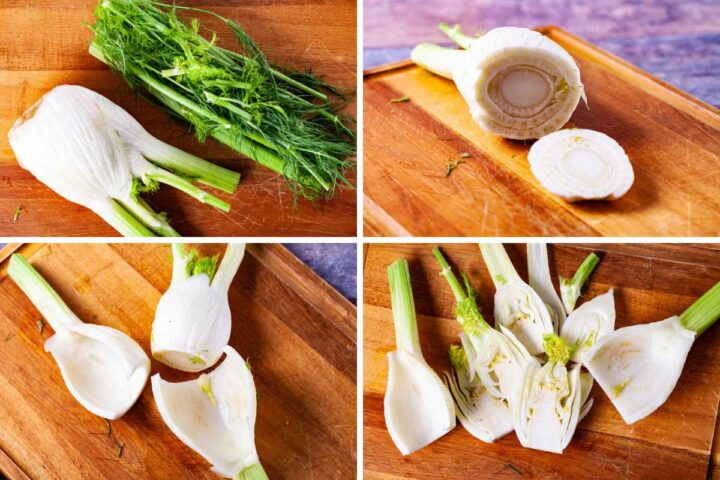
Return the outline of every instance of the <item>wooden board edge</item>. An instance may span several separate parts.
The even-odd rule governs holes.
[[[558,26],[552,25],[545,25],[533,29],[549,37],[555,36],[560,37],[566,42],[585,54],[588,59],[596,63],[609,67],[610,72],[633,86],[637,87],[701,122],[720,130],[720,109],[715,107],[664,81],[659,79],[648,72],[577,36]],[[363,71],[364,81],[370,77],[385,73],[393,73],[399,70],[414,66],[413,60],[407,59],[370,68]]]
[[[9,243],[0,250],[0,263],[4,262],[4,261],[19,249],[23,244],[21,243]]]
[[[30,259],[36,252],[46,244],[40,243],[16,243],[14,244],[9,244],[0,251],[0,281],[3,281],[7,276],[7,270],[9,263],[9,259],[13,253],[17,253],[22,254],[26,259]]]
[[[7,453],[0,449],[0,479],[4,475],[10,480],[32,480],[25,472]]]
[[[363,225],[367,236],[382,237],[386,236],[405,237],[412,237],[413,235],[401,225],[394,218],[378,205],[366,194],[364,194]]]
[[[356,306],[348,300],[286,248],[279,244],[250,244],[247,249],[256,259],[268,267],[270,271],[280,278],[291,288],[317,309],[327,313],[328,300],[336,307],[333,318],[341,331],[353,344],[357,345],[357,319]]]

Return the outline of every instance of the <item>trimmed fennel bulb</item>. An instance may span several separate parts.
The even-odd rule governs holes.
[[[402,258],[390,265],[388,271],[397,350],[388,353],[389,368],[387,389],[384,399],[384,413],[386,425],[391,438],[402,454],[407,455],[431,443],[446,434],[456,426],[453,400],[447,388],[439,376],[425,361],[420,346],[408,262]]]
[[[578,363],[569,372],[565,366],[572,354],[572,348],[558,336],[551,334],[545,336],[544,347],[549,361],[542,366],[535,362],[529,363],[524,373],[522,388],[518,396],[519,400],[513,406],[513,416],[516,434],[524,447],[557,453],[561,453],[569,443],[579,422],[589,410],[593,401],[588,399],[592,384],[591,378],[582,374]]]
[[[453,79],[469,107],[472,118],[485,130],[507,138],[516,139],[535,139],[559,129],[568,121],[584,94],[579,69],[575,61],[565,50],[552,40],[535,31],[523,28],[503,27],[491,30],[479,38],[474,38],[463,35],[457,26],[450,28],[443,24],[440,28],[463,49],[456,50],[425,43],[415,47],[411,54],[412,60],[421,67],[446,78]]]
[[[583,262],[575,273],[572,278],[568,279],[564,277],[560,276],[560,292],[563,305],[568,315],[572,313],[585,285],[589,279],[590,276],[598,264],[600,259],[595,253],[591,253]]]
[[[200,375],[199,379],[177,383],[166,382],[157,373],[151,379],[153,395],[162,418],[171,431],[185,444],[212,464],[212,471],[221,476],[238,480],[268,480],[259,460],[255,444],[254,430],[256,417],[257,397],[252,374],[241,356],[228,345],[224,350],[226,357],[220,365],[210,373]]]
[[[457,321],[463,326],[463,331],[460,335],[463,347],[451,346],[449,354],[455,373],[445,373],[456,407],[457,415],[462,425],[475,437],[486,442],[492,442],[512,431],[513,427],[510,405],[515,401],[522,375],[527,363],[536,361],[514,335],[502,326],[499,331],[491,328],[485,321],[477,305],[474,292],[468,280],[464,275],[465,291],[440,251],[437,247],[432,250],[442,268],[440,274],[444,276],[453,291],[457,303],[456,312]]]
[[[565,129],[544,136],[532,145],[528,155],[528,159],[532,173],[544,187],[552,193],[572,202],[576,201],[601,199],[616,200],[623,196],[631,187],[634,181],[634,171],[627,155],[623,149],[614,139],[600,132],[584,129]]]
[[[513,333],[532,355],[537,355],[543,353],[543,335],[554,333],[554,329],[552,319],[546,305],[540,296],[526,283],[522,280],[512,264],[502,244],[480,244],[481,252],[496,288],[494,300],[494,315],[496,327],[503,326]]]
[[[245,244],[229,244],[218,268],[218,256],[210,257],[199,257],[196,251],[186,251],[182,244],[174,243],[172,247],[173,257],[173,273],[170,285],[159,301],[152,327],[151,348],[153,357],[165,364],[180,370],[194,372],[209,368],[218,361],[230,338],[232,323],[230,308],[228,301],[228,290],[244,256]]]
[[[111,327],[83,323],[69,308],[39,273],[19,254],[13,254],[10,260],[8,274],[41,313],[56,333],[45,342],[45,351],[50,352],[58,365],[67,388],[76,400],[91,413],[110,420],[118,419],[129,410],[142,392],[150,373],[150,360],[140,346],[129,336]]]
[[[615,320],[615,311],[614,294],[613,289],[584,303],[569,315],[561,330],[560,335],[566,342],[574,347],[573,355],[570,359],[575,362],[582,362],[587,351],[601,338],[614,330]]]
[[[683,313],[680,317],[674,316],[662,321],[625,327],[606,334],[585,354],[584,364],[608,396],[626,423],[631,424],[648,416],[664,403],[673,391],[682,372],[689,351],[696,337],[703,332],[720,318],[720,282],[715,285]]]
[[[199,200],[224,211],[229,211],[229,204],[195,186],[185,178],[190,178],[232,193],[237,186],[239,175],[168,145],[151,136],[132,116],[103,96],[86,88],[72,85],[61,85],[48,92],[16,121],[8,134],[9,142],[21,166],[31,172],[36,178],[66,199],[89,208],[122,234],[128,236],[178,236],[164,216],[153,211],[141,197],[139,193],[157,190],[160,183],[171,185]]]
[[[545,304],[552,319],[554,330],[556,333],[560,331],[566,318],[566,313],[562,303],[556,292],[552,282],[549,266],[547,244],[543,243],[527,243],[527,250],[528,276],[528,282],[530,286],[541,298]]]

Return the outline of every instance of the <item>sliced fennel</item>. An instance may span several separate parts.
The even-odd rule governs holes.
[[[94,414],[110,420],[117,419],[126,413],[136,401],[145,385],[150,374],[150,361],[144,351],[132,338],[117,330],[106,326],[85,324],[75,315],[46,281],[20,254],[13,254],[9,263],[8,274],[40,312],[56,333],[45,342],[45,350],[52,354],[60,369],[64,381],[70,392],[81,405]]]
[[[526,283],[520,277],[511,262],[502,244],[479,244],[482,254],[496,288],[494,300],[494,315],[496,326],[501,325],[510,330],[527,349],[533,355],[541,354],[543,350],[542,344],[544,335],[554,333],[553,322],[547,307],[540,296]]]
[[[720,281],[692,305],[680,317],[674,316],[662,321],[625,327],[609,333],[597,341],[585,355],[584,364],[608,396],[626,423],[631,424],[646,417],[662,405],[674,390],[687,358],[688,353],[697,335],[703,332],[720,318]]]
[[[218,361],[229,341],[232,323],[228,297],[229,287],[241,263],[245,249],[245,244],[229,244],[216,271],[218,257],[199,257],[196,251],[186,251],[182,244],[174,243],[172,247],[173,257],[173,275],[169,288],[160,299],[152,327],[151,346],[153,357],[169,366],[186,371],[200,371],[210,367]]]
[[[615,320],[615,313],[614,294],[612,289],[606,293],[598,296],[591,300],[584,303],[569,315],[561,330],[560,336],[569,344],[575,347],[571,360],[575,362],[582,362],[587,351],[601,338],[614,330]]]
[[[163,215],[155,213],[140,196],[141,192],[157,190],[159,183],[171,185],[199,200],[224,211],[229,211],[229,204],[193,185],[187,177],[232,193],[237,186],[239,175],[170,146],[153,137],[133,118],[124,110],[99,94],[83,87],[70,85],[61,85],[48,92],[22,115],[11,128],[8,137],[20,165],[62,197],[89,208],[122,234],[128,236],[178,236]]]
[[[493,329],[485,322],[476,303],[475,294],[466,276],[464,290],[440,251],[437,247],[432,249],[442,268],[441,273],[449,283],[457,302],[456,313],[457,319],[464,329],[460,336],[463,346],[452,346],[449,353],[455,373],[446,373],[446,378],[456,405],[456,413],[462,425],[475,437],[486,442],[492,442],[513,430],[513,424],[509,406],[515,399],[521,377],[527,362],[535,361],[520,342],[508,330],[501,326],[499,331]]]
[[[591,253],[583,262],[575,273],[572,278],[568,279],[560,276],[560,291],[563,304],[568,315],[574,310],[577,300],[581,294],[583,288],[589,279],[590,276],[598,264],[600,259],[595,253]]]
[[[151,378],[153,394],[159,411],[164,421],[173,433],[185,444],[211,463],[213,472],[224,477],[239,480],[264,480],[268,478],[260,464],[255,445],[254,431],[257,405],[257,397],[252,374],[241,356],[229,345],[224,350],[226,357],[220,365],[209,374],[202,374],[198,379],[174,384],[163,380],[158,373]]]
[[[402,258],[390,265],[388,271],[397,350],[388,353],[389,368],[388,383],[384,401],[384,414],[387,427],[392,440],[403,455],[407,455],[431,443],[444,435],[455,427],[455,410],[452,397],[440,378],[423,358],[420,346],[408,262]]]
[[[566,318],[566,313],[562,303],[556,292],[552,282],[549,266],[547,247],[546,243],[527,243],[527,250],[528,274],[528,282],[531,288],[538,294],[545,304],[552,319],[554,330],[556,333],[560,331]]]
[[[501,136],[514,139],[535,139],[559,129],[569,120],[584,92],[578,67],[573,58],[555,42],[535,31],[523,28],[504,27],[491,30],[478,39],[463,35],[457,26],[451,29],[442,24],[441,28],[464,50],[456,50],[425,43],[416,46],[411,55],[412,60],[420,66],[446,78],[453,79],[469,107],[473,119],[484,129]]]
[[[565,365],[573,353],[573,348],[558,336],[551,334],[544,338],[544,347],[549,360],[541,368],[536,362],[530,362],[524,373],[522,388],[518,401],[513,405],[513,417],[517,436],[523,446],[556,453],[561,453],[571,440],[578,423],[590,409],[593,400],[587,400],[592,384],[591,378],[582,377],[579,364],[568,371]]]
[[[600,199],[615,200],[623,196],[631,187],[634,181],[634,172],[628,157],[623,149],[614,139],[600,132],[584,129],[565,129],[542,137],[531,146],[528,157],[532,173],[547,190],[569,201],[576,201]]]

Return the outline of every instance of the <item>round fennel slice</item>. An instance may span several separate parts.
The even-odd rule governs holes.
[[[538,140],[531,148],[528,155],[531,171],[541,184],[551,192],[569,201],[577,201],[598,199],[615,200],[623,196],[632,186],[634,179],[633,168],[623,148],[613,139],[603,133],[586,129],[565,129],[545,136]]]

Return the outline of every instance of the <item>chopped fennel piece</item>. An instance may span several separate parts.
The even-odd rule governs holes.
[[[171,431],[186,445],[211,463],[213,472],[224,477],[239,480],[263,480],[268,478],[259,460],[255,444],[254,430],[256,417],[257,396],[252,374],[241,356],[232,347],[228,346],[223,349],[226,357],[215,370],[207,374],[202,374],[197,380],[175,383],[165,381],[156,373],[151,380],[153,395],[162,418]]]
[[[543,243],[527,243],[527,250],[528,274],[528,282],[531,288],[538,294],[545,304],[552,319],[554,330],[556,333],[560,331],[566,318],[566,313],[562,303],[553,286],[550,272],[547,248],[547,244]]]
[[[453,80],[468,105],[473,120],[486,130],[506,138],[525,140],[539,138],[559,129],[568,121],[584,94],[578,66],[572,57],[560,46],[549,38],[535,31],[523,28],[506,27],[496,28],[477,38],[463,35],[458,26],[450,28],[444,25],[440,27],[464,50],[457,50],[426,43],[416,46],[410,56],[417,65],[443,77]]]
[[[543,352],[542,344],[544,335],[554,333],[553,322],[546,305],[540,296],[526,283],[519,276],[507,254],[502,244],[479,244],[482,254],[496,288],[494,300],[494,316],[497,328],[503,326],[513,333],[532,355],[537,355]]]
[[[579,363],[568,372],[566,365],[574,349],[558,336],[551,334],[545,337],[544,344],[549,361],[541,367],[536,363],[529,363],[524,373],[523,382],[518,402],[512,407],[516,433],[521,444],[526,447],[560,454],[569,443],[576,429],[578,422],[588,413],[593,401],[588,399],[592,383],[589,377],[581,375]]]
[[[568,315],[571,314],[582,291],[590,276],[598,264],[600,259],[595,253],[591,253],[583,262],[571,279],[560,276],[560,291],[563,304]]]
[[[127,112],[98,93],[80,86],[60,85],[46,94],[18,118],[8,134],[10,144],[21,166],[58,194],[70,201],[85,206],[101,217],[124,236],[179,236],[170,226],[164,215],[154,212],[140,196],[142,192],[155,191],[161,183],[175,187],[200,201],[224,211],[229,211],[229,204],[195,186],[186,177],[231,193],[236,189],[240,175],[175,148],[153,137]]]
[[[450,348],[450,358],[456,373],[445,373],[456,407],[457,415],[464,427],[475,437],[486,442],[492,442],[513,430],[512,420],[509,406],[515,399],[521,376],[527,362],[535,361],[520,342],[508,330],[501,327],[501,331],[494,330],[486,323],[477,305],[475,294],[466,276],[464,290],[439,249],[435,247],[433,252],[442,268],[441,275],[445,277],[453,292],[457,303],[456,318],[463,328],[461,335],[462,347],[454,346]]]
[[[218,361],[228,343],[231,333],[232,321],[228,297],[228,290],[244,256],[245,244],[229,244],[216,272],[217,257],[201,257],[194,251],[186,251],[182,244],[173,243],[173,276],[169,287],[159,301],[152,327],[151,348],[153,357],[165,364],[180,370],[194,372],[209,368]]]
[[[446,381],[456,405],[456,415],[465,429],[475,437],[485,442],[491,443],[511,432],[514,428],[511,413],[507,402],[493,396],[485,387],[477,374],[471,376],[468,361],[464,348],[460,346],[454,345],[450,349],[450,359],[454,369],[454,372],[445,372]]]
[[[606,293],[598,296],[584,303],[569,315],[561,331],[561,337],[570,345],[576,346],[571,360],[575,362],[582,362],[588,350],[601,338],[614,330],[615,320],[615,314],[614,293],[612,289]]]
[[[129,410],[142,392],[150,373],[150,361],[144,351],[131,337],[111,327],[83,323],[69,308],[39,273],[19,254],[13,254],[10,260],[8,274],[39,311],[56,333],[45,342],[45,351],[50,352],[58,365],[67,388],[76,400],[91,413],[110,420],[118,419]]]
[[[564,129],[542,137],[530,147],[528,159],[532,173],[544,187],[552,193],[572,202],[587,200],[616,200],[623,196],[631,187],[634,181],[634,172],[628,157],[623,149],[614,139],[600,132],[584,129]]]
[[[626,423],[630,425],[652,413],[666,401],[674,389],[681,374],[689,351],[696,337],[703,332],[720,318],[720,281],[709,290],[680,316],[674,316],[662,321],[646,324],[639,324],[621,328],[605,335],[586,353],[583,363],[608,396]]]
[[[402,454],[407,455],[431,443],[446,434],[456,426],[454,403],[449,391],[439,376],[427,363],[422,354],[419,341],[415,309],[410,280],[409,266],[406,260],[400,259],[389,266],[388,271],[397,350],[388,353],[389,368],[387,389],[384,400],[384,413],[386,425],[391,438]]]

